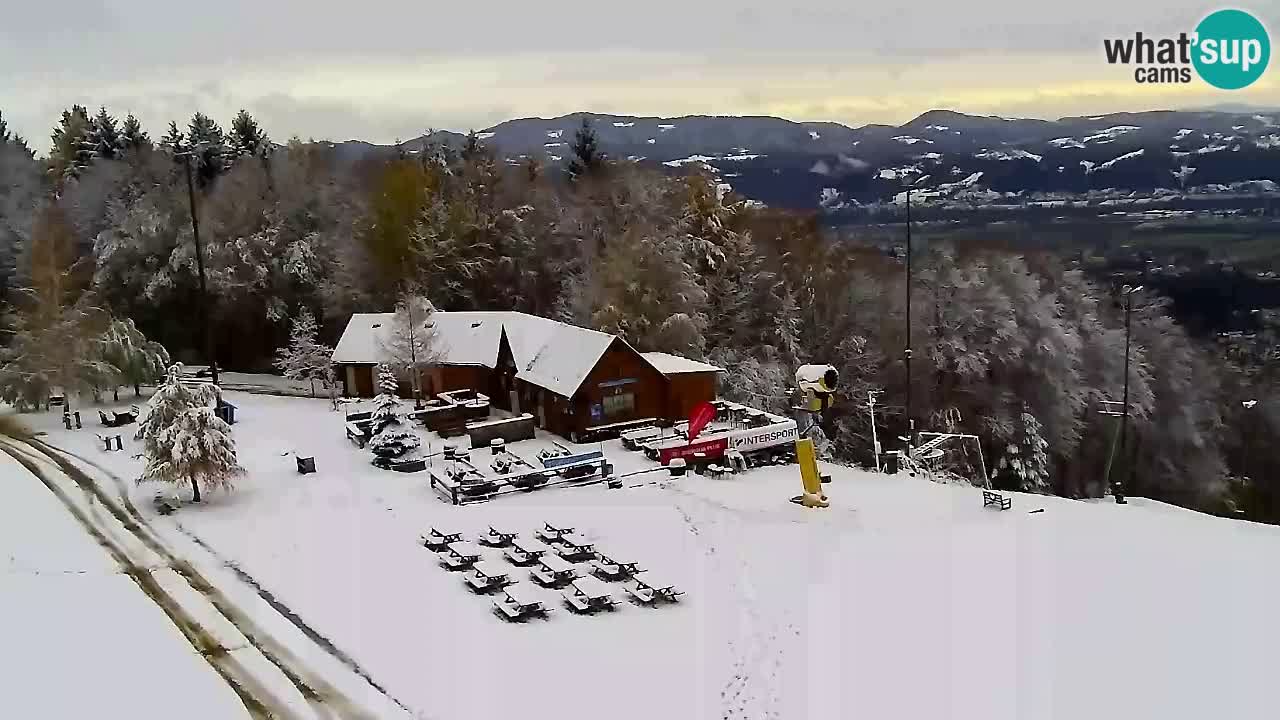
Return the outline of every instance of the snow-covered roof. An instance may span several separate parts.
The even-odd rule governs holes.
[[[381,362],[383,358],[382,348],[388,337],[394,313],[358,313],[352,315],[344,332],[333,352],[332,359],[333,363],[362,364],[375,364]]]
[[[500,311],[475,311],[457,312],[437,311],[426,321],[434,331],[432,349],[441,364],[495,367],[502,335],[506,334],[517,370],[516,377],[565,397],[572,397],[613,341],[624,342],[612,335],[518,312]],[[387,360],[384,349],[394,317],[392,313],[354,314],[333,354],[334,363],[375,364]]]
[[[723,368],[679,356],[661,352],[647,352],[641,354],[647,362],[664,375],[711,372],[724,372]]]
[[[504,327],[517,369],[516,377],[565,397],[572,397],[611,344],[617,339],[612,335],[522,313],[510,312],[503,314]]]

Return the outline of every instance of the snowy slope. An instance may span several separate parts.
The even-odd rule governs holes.
[[[127,718],[167,720],[179,709],[183,718],[222,720],[249,717],[239,699],[156,606],[57,501],[51,492],[8,456],[0,456],[0,595],[0,718]]]
[[[452,718],[789,718],[1272,717],[1268,678],[1280,645],[1280,581],[1269,569],[1280,551],[1280,529],[1208,517],[1137,498],[1128,506],[1016,494],[1011,512],[984,511],[979,490],[833,467],[830,510],[806,510],[785,501],[800,490],[795,467],[761,469],[717,482],[697,475],[670,482],[663,471],[631,476],[622,491],[597,487],[551,490],[460,508],[444,505],[425,487],[425,477],[376,471],[366,455],[342,441],[342,420],[321,401],[231,394],[243,420],[235,428],[250,475],[234,495],[151,522],[177,535],[179,525],[260,584],[364,667],[391,695],[425,716]],[[627,557],[689,593],[677,607],[642,608],[623,601],[615,613],[592,617],[572,616],[559,603],[549,621],[508,626],[416,541],[433,524],[475,535],[495,523],[528,534],[546,520],[571,524],[606,552]],[[139,467],[127,455],[92,452],[92,435],[56,430],[56,418],[40,416],[55,442],[75,446],[130,478]],[[651,466],[614,443],[602,446],[623,473]],[[298,477],[286,450],[316,455],[319,474]],[[515,445],[530,458],[548,438]]]

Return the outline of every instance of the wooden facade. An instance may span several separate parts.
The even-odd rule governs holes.
[[[567,398],[520,378],[507,337],[504,330],[498,344],[498,353],[492,368],[481,365],[435,365],[423,371],[421,385],[424,399],[451,390],[472,389],[489,396],[491,405],[504,410],[534,415],[536,426],[570,439],[577,438],[590,428],[650,418],[674,422],[687,418],[693,406],[716,397],[716,372],[682,372],[665,375],[643,356],[622,340],[615,337],[571,397]],[[344,396],[371,397],[376,393],[376,364],[345,364],[338,376],[344,380]],[[556,351],[573,353],[577,348],[566,346]],[[407,381],[401,389],[402,397],[409,397]]]

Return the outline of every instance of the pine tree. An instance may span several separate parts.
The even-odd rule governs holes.
[[[34,157],[34,154],[24,138],[9,131],[6,122],[3,117],[3,113],[0,113],[0,146],[4,146],[17,148],[24,152],[30,157]]]
[[[389,366],[384,365],[380,367],[378,381],[380,393],[374,400],[375,407],[372,417],[374,435],[369,442],[369,448],[376,458],[382,460],[401,457],[407,452],[420,446],[421,440],[401,415],[400,402],[396,394],[398,384],[394,373]]]
[[[174,121],[171,121],[167,132],[160,142],[160,147],[168,154],[176,159],[185,151],[186,147],[185,137]]]
[[[112,320],[102,340],[102,359],[115,370],[115,379],[120,383],[133,386],[135,397],[140,397],[140,385],[157,382],[165,378],[170,359],[167,350],[157,342],[149,341],[130,318]],[[118,401],[118,385],[115,396]]]
[[[1017,484],[1017,489],[1029,492],[1047,492],[1051,490],[1049,474],[1049,463],[1046,451],[1049,445],[1042,435],[1042,425],[1025,406],[1019,420],[1020,430],[1018,441],[1007,445],[1005,453],[999,461],[998,469],[1007,473]]]
[[[331,374],[331,363],[332,349],[319,343],[317,339],[318,326],[310,311],[304,308],[300,312],[292,326],[289,344],[278,352],[275,366],[282,371],[285,377],[290,379],[311,381],[311,395],[315,394],[315,381],[320,380],[327,383]]]
[[[90,129],[85,140],[87,149],[91,153],[93,158],[112,159],[119,157],[122,152],[122,143],[119,129],[114,118],[108,114],[105,107],[101,107],[99,112],[91,121]]]
[[[139,424],[136,438],[142,441],[147,465],[138,483],[156,481],[177,484],[189,482],[192,488],[194,502],[201,502],[201,489],[231,489],[233,480],[244,473],[244,469],[239,465],[230,426],[216,416],[214,409],[217,399],[217,386],[204,383],[182,383],[181,364],[171,366],[164,382],[150,400],[145,414]]]
[[[386,365],[379,366],[378,383],[379,390],[381,394],[396,397],[398,392],[398,383],[394,372],[390,366]]]
[[[599,147],[597,135],[588,118],[583,116],[581,125],[576,132],[571,147],[572,156],[566,170],[571,181],[595,174],[603,168],[606,159]]]
[[[51,135],[53,145],[49,157],[49,173],[59,185],[66,180],[77,177],[83,168],[87,166],[91,158],[90,152],[85,146],[85,141],[92,125],[85,107],[75,104],[71,110],[64,110],[60,122]]]
[[[139,121],[131,112],[126,118],[121,128],[120,139],[121,147],[124,153],[135,153],[145,148],[151,148],[152,142],[147,133],[143,130]],[[176,125],[171,129],[176,132]]]
[[[193,169],[201,186],[206,186],[219,176],[227,169],[229,153],[223,131],[212,119],[197,111],[189,124],[187,138],[193,157]]]
[[[264,157],[270,152],[270,141],[266,134],[262,131],[257,122],[246,110],[241,109],[232,121],[230,132],[227,137],[227,141],[231,154],[237,157],[251,156]]]

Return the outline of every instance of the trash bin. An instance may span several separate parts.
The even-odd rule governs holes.
[[[669,471],[672,476],[683,476],[687,470],[687,461],[683,458],[675,458],[670,460],[668,466]]]
[[[897,474],[899,471],[899,462],[900,458],[898,453],[884,453],[881,457],[883,471],[887,474]]]

